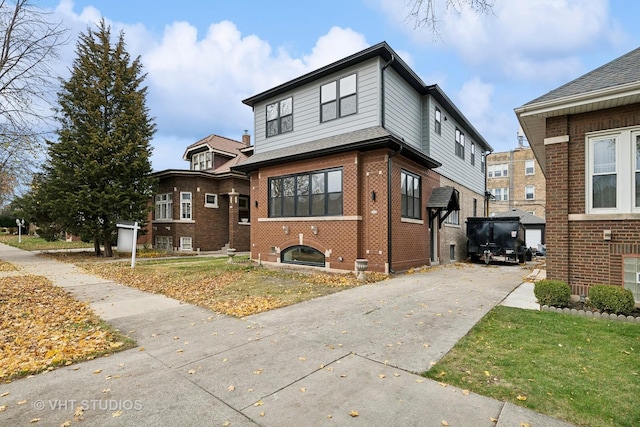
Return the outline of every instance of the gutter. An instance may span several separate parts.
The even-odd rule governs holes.
[[[392,164],[393,166],[392,158],[401,152],[403,148],[403,145],[399,144],[399,149],[388,156],[387,172],[387,253],[388,259],[387,261],[389,273],[394,273],[392,266],[392,202],[391,204],[392,196]],[[385,81],[384,72],[395,60],[395,55],[392,54],[391,59],[381,68],[381,126],[385,129]]]

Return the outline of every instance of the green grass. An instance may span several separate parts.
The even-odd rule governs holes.
[[[79,241],[73,242],[67,242],[64,240],[59,240],[52,242],[47,242],[44,238],[29,236],[22,236],[12,235],[0,235],[0,242],[11,246],[30,251],[43,250],[71,249],[82,248],[93,248],[93,244]],[[22,239],[21,243],[18,242]]]
[[[503,401],[508,401],[580,426],[609,427],[640,426],[640,407],[638,400],[640,389],[640,324],[586,318],[556,313],[527,310],[498,306],[489,313],[437,364],[430,369],[424,376]]]

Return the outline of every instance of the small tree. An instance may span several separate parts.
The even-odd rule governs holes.
[[[92,238],[95,244],[96,255],[100,255],[100,243],[104,244],[105,256],[111,256],[116,229],[116,222],[120,219],[135,220],[144,225],[148,212],[148,202],[153,192],[155,181],[151,176],[150,143],[155,127],[146,106],[147,87],[141,86],[145,77],[139,57],[132,61],[125,49],[124,32],[112,46],[110,29],[102,19],[95,33],[90,27],[85,34],[81,34],[76,49],[77,57],[74,61],[69,80],[62,82],[62,89],[58,95],[58,141],[48,141],[49,162],[46,166],[41,191],[49,201],[54,201],[53,215],[68,232]]]

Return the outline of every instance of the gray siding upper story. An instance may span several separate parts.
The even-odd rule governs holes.
[[[473,139],[464,125],[459,123],[448,111],[431,96],[427,96],[424,103],[425,107],[424,117],[425,121],[425,127],[428,131],[427,146],[422,148],[428,155],[443,164],[436,171],[447,178],[464,186],[480,194],[484,194],[485,188],[485,174],[482,170],[481,163],[483,146]],[[464,160],[456,154],[455,131],[458,127],[465,135]],[[435,130],[435,108],[441,109],[442,117],[440,135]],[[475,144],[475,158],[473,166],[471,162],[471,145]]]
[[[481,167],[481,153],[492,149],[437,85],[426,86],[390,47],[384,42],[335,63],[298,78],[244,101],[254,109],[255,155],[378,126],[382,126],[405,143],[442,164],[436,172],[480,194],[485,194],[485,179]],[[357,77],[357,113],[326,122],[321,122],[320,86],[354,73]],[[282,134],[266,137],[266,106],[290,96],[293,101],[293,131]],[[456,127],[465,134],[465,159],[456,156],[455,135]],[[434,113],[436,106],[442,111],[441,134],[435,133]],[[471,165],[471,144],[475,144],[475,163]]]
[[[275,98],[256,104],[254,108],[255,144],[255,154],[276,149],[284,148],[293,144],[299,144],[380,125],[380,94],[379,79],[381,66],[379,58],[374,58],[358,65],[341,71],[282,94]],[[357,113],[352,115],[321,123],[320,114],[320,87],[325,84],[354,73],[356,73],[357,91]],[[266,106],[271,103],[289,97],[293,98],[293,131],[270,137],[266,137]]]

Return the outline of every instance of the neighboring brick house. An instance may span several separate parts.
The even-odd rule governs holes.
[[[369,271],[392,272],[466,257],[464,223],[467,216],[477,216],[485,193],[485,153],[492,149],[437,85],[426,86],[386,43],[381,43],[242,101],[253,109],[255,121],[255,154],[232,169],[251,174],[251,255],[254,260],[308,265],[353,271],[356,259],[367,259]]]
[[[640,140],[640,49],[637,49],[516,109],[516,114],[531,146],[546,177],[547,187],[546,219],[547,227],[547,277],[567,281],[575,295],[587,295],[590,286],[603,283],[624,286],[634,293],[636,301],[640,301]]]
[[[538,164],[531,148],[520,143],[516,149],[503,152],[494,152],[487,156],[487,190],[493,195],[489,200],[489,215],[493,217],[493,214],[518,209],[532,214],[540,218],[545,219],[546,189],[546,184],[544,175]]]
[[[190,170],[170,169],[153,173],[159,182],[157,193],[154,197],[154,208],[151,226],[154,248],[167,250],[186,251],[215,251],[227,247],[242,251],[249,250],[250,240],[249,178],[243,173],[229,169],[252,154],[253,148],[250,144],[250,136],[245,133],[241,142],[215,135],[211,135],[187,147],[182,159],[190,163]]]

